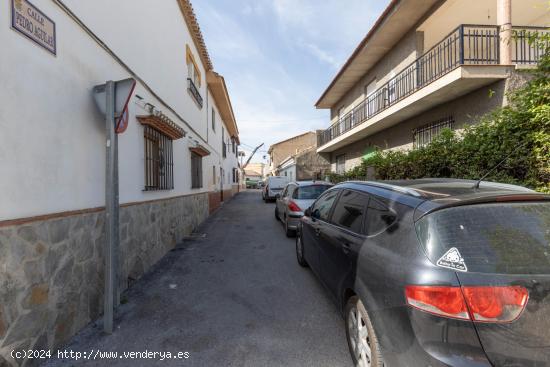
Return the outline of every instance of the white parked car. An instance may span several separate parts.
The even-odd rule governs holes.
[[[280,194],[286,185],[289,181],[287,177],[283,176],[268,176],[265,181],[265,185],[262,190],[262,199],[266,202],[275,200],[277,194]]]

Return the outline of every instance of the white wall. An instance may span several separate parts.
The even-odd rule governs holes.
[[[232,168],[238,168],[238,159],[231,149],[231,142],[226,123],[220,115],[219,111],[212,94],[208,91],[208,133],[208,142],[212,149],[208,167],[204,167],[207,181],[205,181],[211,189],[217,191],[221,189],[223,184],[223,190],[228,190],[232,188],[232,185],[237,184],[232,182]],[[226,158],[223,158],[222,149],[222,127],[224,132],[223,134],[227,144],[229,144]],[[216,184],[212,186],[212,166],[216,165]],[[215,112],[215,130],[212,129],[212,108]],[[220,177],[220,167],[223,168],[223,177]],[[220,185],[220,178],[222,180]]]
[[[0,115],[0,220],[104,206],[105,135],[104,120],[96,110],[91,95],[92,87],[109,79],[116,80],[132,76],[105,51],[52,1],[35,2],[39,8],[57,24],[57,56],[52,55],[10,28],[10,1],[4,1],[0,7],[0,41],[5,49],[0,54],[0,98],[3,102]],[[144,0],[92,1],[66,0],[66,4],[96,33],[165,101],[198,133],[193,133],[190,128],[141,85],[137,85],[135,93],[154,105],[213,153],[203,160],[203,189],[191,189],[190,160],[187,137],[174,141],[174,190],[144,192],[144,168],[143,129],[133,116],[145,113],[133,97],[130,104],[130,121],[128,129],[119,138],[120,202],[125,203],[210,191],[212,163],[219,160],[221,144],[210,144],[205,140],[210,121],[207,122],[206,93],[204,69],[201,93],[205,103],[199,110],[187,92],[185,53],[185,43],[194,48],[176,1],[149,2]]]
[[[447,0],[444,4],[429,17],[418,28],[418,30],[424,31],[424,49],[427,50],[442,40],[453,30],[461,24],[492,25],[497,25],[497,0]],[[550,25],[550,14],[548,0],[512,0],[512,26],[546,26]]]
[[[279,176],[283,176],[288,178],[291,181],[295,181],[296,179],[296,165],[294,164],[291,165],[286,167],[279,170]]]
[[[197,86],[204,101],[206,94],[206,80],[205,69],[202,64],[176,0],[151,1],[147,0],[95,0],[91,1],[73,0],[65,0],[64,3],[101,39],[113,50],[137,73],[198,132],[202,138],[206,139],[206,109],[198,109],[194,101],[188,96],[187,85],[186,45],[189,45],[198,63],[202,78],[201,87]]]

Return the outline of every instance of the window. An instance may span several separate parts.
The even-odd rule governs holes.
[[[484,273],[517,274],[548,274],[550,270],[550,202],[504,202],[460,206],[436,211],[420,219],[416,225],[418,237],[429,259],[435,263],[452,248],[456,248],[464,258],[469,271]]]
[[[146,125],[144,129],[145,171],[145,191],[174,189],[173,174],[173,159],[172,140],[167,136],[155,129]]]
[[[314,204],[312,210],[312,217],[325,221],[328,221],[330,213],[331,208],[339,192],[338,190],[331,190],[319,198]]]
[[[302,200],[314,200],[317,198],[331,186],[325,185],[312,185],[310,186],[303,186],[299,187],[296,191],[295,190],[292,198]]]
[[[395,222],[396,218],[396,214],[383,203],[380,201],[371,197],[369,201],[367,212],[366,221],[366,231],[368,235],[374,235],[379,234]]]
[[[338,121],[341,121],[344,115],[344,106],[343,106],[339,108],[337,114],[338,112]]]
[[[223,127],[222,128],[222,154],[223,158],[226,158],[226,151],[227,151],[225,139],[225,131]]]
[[[376,78],[369,83],[369,84],[365,86],[365,90],[364,91],[365,97],[369,97],[374,91],[375,93],[376,87]]]
[[[212,115],[211,120],[212,130],[215,131],[215,121],[216,113],[213,107],[212,110]]]
[[[188,77],[197,87],[201,85],[201,75],[196,61],[189,45],[186,45],[186,59],[188,71]]]
[[[202,157],[199,155],[193,152],[191,152],[191,168],[192,184],[192,188],[201,188],[202,186]]]
[[[442,130],[446,128],[452,130],[454,127],[454,120],[452,116],[450,116],[427,124],[419,127],[413,130],[413,147],[416,148],[424,147],[432,142],[436,136],[440,134]]]
[[[202,108],[203,104],[203,100],[200,94],[199,88],[201,85],[201,74],[197,64],[189,46],[190,45],[186,45],[186,60],[188,72],[188,90],[191,95],[199,107]]]
[[[231,140],[232,152],[235,153],[235,142],[234,138],[231,138]]]
[[[285,197],[293,197],[293,195],[296,190],[296,186],[294,185],[288,185],[286,190],[286,194],[282,196]]]
[[[212,167],[212,171],[213,185],[217,184],[216,183],[216,167],[214,164]]]
[[[396,99],[396,91],[397,81],[395,77],[395,73],[393,70],[390,74],[390,79],[388,83],[387,92],[387,103],[388,105],[393,103]]]
[[[345,164],[346,158],[345,154],[341,154],[341,155],[336,156],[336,173],[341,174],[345,173]]]
[[[354,191],[344,190],[335,206],[334,212],[332,216],[332,222],[335,224],[350,230],[356,233],[362,233],[362,226],[365,209],[368,200],[368,196]]]

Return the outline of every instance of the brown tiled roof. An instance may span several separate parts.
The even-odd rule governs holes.
[[[201,60],[205,67],[206,71],[213,69],[213,65],[207,50],[206,45],[201,32],[200,27],[192,6],[190,0],[177,0],[187,25],[192,37],[194,43],[199,53]]]

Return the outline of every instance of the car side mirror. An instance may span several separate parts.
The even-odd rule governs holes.
[[[307,208],[304,213],[304,216],[310,217],[311,215],[311,208]]]

